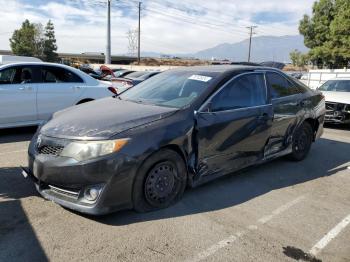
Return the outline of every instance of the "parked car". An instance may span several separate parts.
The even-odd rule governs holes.
[[[84,64],[80,66],[79,69],[80,70],[94,78],[98,80],[102,80],[103,77],[102,72],[101,70],[97,70],[93,69],[90,65],[86,64]]]
[[[323,85],[318,88],[324,94],[326,102],[326,113],[325,120],[326,122],[342,124],[350,124],[350,78],[337,78],[330,80],[326,81]]]
[[[113,87],[116,88],[116,92],[119,93],[123,92],[128,89],[139,84],[140,83],[160,73],[160,71],[136,71],[138,72],[134,72],[127,75],[123,78],[117,78],[113,80]]]
[[[111,77],[113,78],[108,80],[113,80],[115,78],[120,78],[124,77],[129,74],[134,72],[136,71],[131,70],[124,69],[120,70],[115,70],[114,72],[114,76]]]
[[[300,80],[303,75],[303,73],[301,72],[288,72],[287,74],[290,76],[295,78],[296,79]]]
[[[81,71],[61,64],[41,63],[19,63],[0,66],[0,128],[35,125],[39,124],[49,119],[53,113],[57,111],[73,105],[79,104],[112,95],[107,86],[94,79]]]
[[[194,187],[226,174],[285,155],[296,161],[303,160],[307,155],[313,142],[322,134],[325,110],[324,97],[319,91],[313,91],[277,69],[257,66],[209,66],[205,67],[188,67],[164,72],[115,97],[103,99],[64,110],[54,114],[53,118],[36,133],[29,147],[29,168],[23,170],[23,175],[34,179],[38,191],[42,196],[63,206],[82,212],[92,214],[102,214],[117,210],[131,208],[141,212],[168,207],[180,199],[187,185]]]

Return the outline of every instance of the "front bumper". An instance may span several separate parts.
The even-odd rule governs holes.
[[[328,123],[345,124],[350,124],[350,113],[343,112],[339,111],[334,111],[336,112],[331,112],[325,115],[325,122]]]
[[[344,124],[350,124],[350,105],[337,103],[331,102],[326,102],[326,109],[325,122],[329,123]]]
[[[73,159],[57,156],[51,156],[38,153],[32,142],[28,154],[28,168],[24,170],[33,181],[38,192],[45,198],[67,208],[83,213],[95,215],[100,215],[119,210],[132,208],[132,188],[134,177],[136,173],[136,164],[133,159],[124,154],[115,154],[88,161],[78,162]],[[100,188],[100,193],[96,201],[87,201],[85,194],[86,190],[92,187],[96,187]]]

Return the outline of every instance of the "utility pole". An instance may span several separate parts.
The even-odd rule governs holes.
[[[254,33],[255,35],[254,29],[258,27],[256,26],[249,26],[251,27],[247,27],[250,31],[249,47],[248,58],[248,62],[250,62],[251,57],[251,53],[252,37]]]
[[[111,0],[107,0],[107,40],[106,49],[105,60],[105,64],[111,64]]]
[[[139,2],[138,7],[138,64],[140,64],[140,40],[141,36],[140,38],[141,32],[141,2]]]

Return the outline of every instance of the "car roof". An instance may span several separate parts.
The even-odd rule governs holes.
[[[54,66],[64,68],[64,69],[72,71],[82,77],[87,84],[91,84],[92,85],[98,83],[98,81],[82,71],[73,67],[67,66],[69,65],[55,63],[43,62],[17,62],[19,63],[14,63],[2,65],[1,64],[0,69],[13,67],[14,66],[33,66],[37,65],[42,66]]]
[[[175,69],[175,70],[184,71],[189,71],[206,72],[221,73],[225,73],[237,71],[237,72],[247,70],[267,70],[280,71],[275,68],[260,66],[240,65],[210,65],[206,66],[201,66],[183,67]]]
[[[46,66],[54,66],[66,68],[72,69],[73,67],[68,66],[64,64],[55,63],[43,62],[16,62],[18,63],[13,63],[2,65],[1,64],[0,69],[14,66],[29,66],[33,65]]]

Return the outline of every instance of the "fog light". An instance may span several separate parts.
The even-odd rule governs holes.
[[[101,191],[101,188],[90,187],[92,188],[87,188],[85,191],[84,198],[88,201],[96,201],[96,200],[98,197]]]

